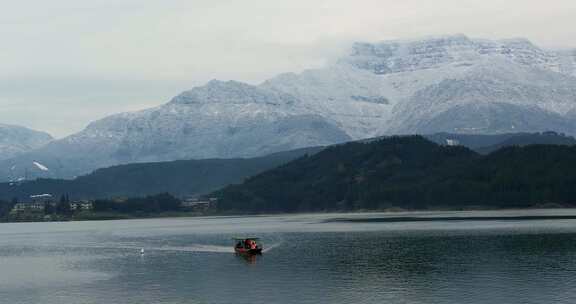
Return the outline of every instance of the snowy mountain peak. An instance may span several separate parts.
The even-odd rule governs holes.
[[[287,94],[280,94],[276,92],[264,90],[259,87],[236,81],[226,81],[212,80],[203,86],[194,88],[184,92],[172,99],[171,103],[180,104],[262,104],[281,105],[292,104],[296,102],[295,98]]]
[[[39,148],[54,139],[48,134],[44,132],[41,132],[18,126],[4,124],[0,124],[0,160],[10,158],[29,151],[33,149]]]
[[[571,69],[562,66],[567,64],[558,52],[544,50],[536,46],[527,39],[519,38],[500,40],[472,39],[464,35],[434,37],[420,40],[410,40],[402,41],[398,40],[375,43],[358,43],[354,44],[349,55],[340,61],[351,64],[358,68],[371,71],[376,74],[386,74],[421,70],[440,67],[450,64],[468,64],[486,57],[506,59],[519,64],[561,72]]]

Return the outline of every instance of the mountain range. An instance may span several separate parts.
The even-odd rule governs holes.
[[[537,132],[551,130],[576,135],[576,50],[553,51],[539,48],[526,39],[496,40],[471,39],[463,34],[409,41],[387,41],[376,43],[355,43],[347,54],[334,63],[322,68],[280,75],[256,85],[232,81],[213,81],[180,94],[162,106],[137,112],[117,114],[92,123],[83,131],[62,139],[53,141],[42,147],[0,162],[0,180],[13,180],[33,171],[36,177],[62,177],[69,178],[88,173],[95,169],[119,164],[192,159],[253,157],[304,147],[321,146],[392,134],[429,134],[440,132],[482,134],[498,134],[516,132]],[[37,162],[49,170],[38,169]]]
[[[259,175],[306,156],[313,156],[327,147],[311,147],[276,153],[264,156],[252,158],[185,160],[120,165],[99,169],[89,174],[70,180],[43,178],[27,181],[0,183],[0,200],[9,201],[15,198],[22,201],[28,200],[31,195],[49,193],[57,197],[64,195],[72,199],[102,199],[122,197],[140,197],[167,192],[180,197],[197,197],[233,184],[239,184],[253,176]],[[442,146],[463,146],[480,153],[487,154],[506,147],[515,146],[542,145],[542,144],[553,145],[576,146],[576,138],[552,132],[543,133],[516,133],[492,135],[482,135],[439,133],[426,136],[426,139]],[[369,143],[388,139],[388,136],[359,141]]]

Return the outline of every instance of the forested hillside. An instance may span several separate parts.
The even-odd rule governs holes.
[[[177,196],[199,195],[213,191],[229,184],[242,182],[245,178],[280,165],[306,154],[318,152],[321,148],[306,148],[285,152],[277,153],[262,157],[247,159],[223,159],[187,160],[168,162],[129,164],[100,169],[88,175],[71,180],[51,179],[41,179],[20,183],[0,183],[0,200],[11,200],[15,198],[26,200],[32,195],[42,193],[50,193],[56,197],[65,194],[74,199],[88,199],[143,196],[167,192]]]
[[[523,147],[508,147],[484,156],[460,146],[442,146],[419,136],[401,137],[392,137],[366,143],[350,143],[331,147],[315,155],[302,157],[288,164],[258,175],[239,185],[230,186],[213,194],[220,198],[219,207],[221,211],[266,212],[326,211],[397,208],[414,209],[487,207],[491,208],[528,207],[546,204],[555,204],[571,206],[576,204],[576,146],[534,145]]]

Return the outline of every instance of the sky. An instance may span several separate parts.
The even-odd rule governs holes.
[[[243,81],[254,84],[282,72],[297,72],[307,68],[321,67],[345,53],[353,41],[373,42],[394,39],[413,39],[421,37],[462,33],[475,38],[498,39],[524,37],[545,48],[576,48],[576,0],[251,0],[22,0],[16,1],[0,0],[0,123],[16,124],[48,132],[59,138],[81,130],[90,122],[114,113],[137,110],[161,105],[180,92],[214,79]]]

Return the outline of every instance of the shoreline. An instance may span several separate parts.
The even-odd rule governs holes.
[[[551,207],[534,208],[478,209],[479,208],[470,209],[427,209],[413,210],[394,208],[395,209],[376,210],[338,211],[316,212],[274,213],[241,213],[229,212],[213,213],[171,212],[146,216],[142,216],[126,214],[112,214],[106,213],[85,215],[81,217],[62,220],[8,220],[4,219],[0,220],[0,224],[7,223],[39,223],[88,222],[128,220],[163,219],[201,218],[242,217],[258,217],[279,216],[332,215],[336,217],[322,221],[322,223],[388,223],[411,222],[431,222],[446,221],[450,222],[461,221],[519,221],[542,220],[576,220],[576,208],[570,207]],[[549,214],[545,215],[507,215],[465,216],[430,216],[425,214],[447,212],[461,213],[468,212],[499,212],[503,213],[510,212],[552,212],[561,210],[574,210],[574,215]],[[361,216],[364,215],[371,215],[371,217],[363,217],[357,218],[345,216]],[[423,216],[416,216],[421,213]]]

